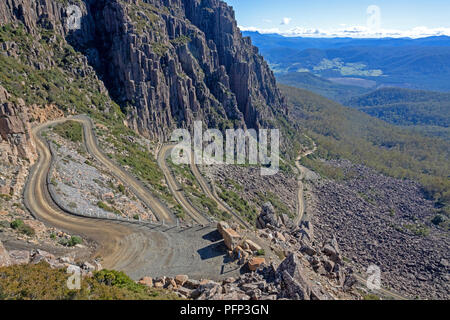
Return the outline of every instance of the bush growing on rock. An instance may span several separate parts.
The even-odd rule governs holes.
[[[79,237],[77,236],[73,236],[69,238],[71,239],[67,239],[65,238],[60,240],[59,242],[60,244],[68,247],[72,247],[78,244],[80,244],[84,241]]]
[[[10,227],[13,229],[18,231],[19,232],[28,236],[32,236],[35,235],[35,230],[31,227],[27,225],[20,219],[17,219],[12,222],[11,221]]]
[[[17,219],[10,223],[11,228],[15,229],[16,230],[17,230],[24,225],[24,222],[22,221],[23,220]]]
[[[435,225],[439,225],[446,220],[444,218],[442,215],[437,215],[432,219],[432,223]]]

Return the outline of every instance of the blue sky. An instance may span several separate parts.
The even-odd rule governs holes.
[[[381,15],[379,29],[379,34],[401,32],[412,35],[430,32],[435,33],[450,33],[450,0],[444,0],[359,0],[224,0],[234,7],[239,26],[246,28],[284,33],[292,33],[294,29],[299,33],[319,30],[325,34],[349,29],[354,30],[363,30],[367,25],[368,15],[366,11],[371,4],[379,7]]]

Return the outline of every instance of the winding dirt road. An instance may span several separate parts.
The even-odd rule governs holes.
[[[157,218],[160,221],[164,221],[170,224],[176,224],[176,217],[159,199],[153,196],[143,184],[115,163],[98,148],[98,144],[95,136],[93,133],[92,121],[87,116],[79,116],[72,119],[83,124],[85,145],[89,154],[90,154],[106,167],[113,175],[125,185],[127,185],[131,190],[150,210]]]
[[[172,145],[163,145],[159,151],[158,156],[158,164],[163,172],[170,191],[186,213],[189,215],[192,220],[199,224],[205,225],[210,223],[210,221],[194,208],[191,204],[186,198],[183,191],[181,189],[171,171],[167,165],[166,160],[169,155],[172,151],[173,147]]]
[[[298,182],[297,203],[297,214],[294,220],[294,225],[299,225],[300,223],[303,219],[305,211],[304,192],[304,188],[303,181],[302,181],[308,168],[303,167],[300,163],[301,158],[305,157],[313,153],[317,150],[317,145],[316,147],[315,143],[313,149],[305,151],[299,155],[295,162],[295,164],[299,172]]]
[[[196,208],[194,208],[186,198],[183,192],[178,185],[171,171],[168,167],[166,161],[167,158],[174,148],[174,145],[169,144],[167,145],[163,145],[160,150],[158,156],[158,164],[163,171],[170,190],[183,208],[192,218],[192,219],[198,223],[204,223],[205,220],[209,222]],[[215,192],[211,190],[209,185],[199,170],[194,161],[194,157],[191,157],[190,169],[200,186],[205,195],[216,203],[219,210],[226,212],[238,223],[246,228],[250,228],[249,224],[244,221],[239,215],[232,211],[229,207],[225,205]]]
[[[317,150],[317,145],[313,142],[314,145],[313,149],[308,150],[300,154],[296,160],[295,164],[299,172],[298,183],[298,191],[297,196],[298,198],[297,215],[293,222],[298,226],[304,218],[305,209],[304,191],[304,185],[302,181],[305,176],[308,169],[300,164],[300,161],[302,158],[312,154]],[[376,290],[382,295],[386,296],[391,297],[398,300],[405,300],[407,299],[399,294],[383,288],[378,289],[380,290]],[[358,274],[354,273],[356,280],[363,285],[366,285],[367,279]]]
[[[216,279],[230,275],[222,273],[226,267],[223,252],[220,242],[211,235],[215,229],[208,227],[179,228],[163,226],[144,226],[131,223],[89,218],[70,215],[62,210],[52,200],[48,191],[47,178],[52,160],[52,156],[47,143],[40,133],[53,125],[70,120],[82,122],[84,129],[84,140],[89,153],[98,149],[95,139],[92,135],[92,123],[84,117],[59,119],[39,126],[32,129],[31,135],[40,156],[31,170],[24,191],[24,202],[29,211],[38,219],[47,225],[52,226],[70,233],[79,235],[94,242],[96,246],[93,257],[101,256],[103,267],[124,271],[134,279],[138,279],[143,276],[150,276],[154,277],[168,275],[187,274],[192,277],[197,278],[208,277],[212,279]],[[112,164],[111,160],[103,162],[104,158],[98,157],[107,168]],[[124,177],[127,185],[133,185],[133,179],[128,180],[128,175]]]
[[[214,201],[217,205],[219,210],[226,212],[233,217],[236,222],[243,226],[247,228],[251,228],[247,222],[246,222],[237,214],[227,206],[226,206],[214,190],[211,190],[210,186],[204,177],[200,172],[196,164],[195,165],[194,157],[192,157],[190,165],[191,171],[200,185],[201,188],[205,195]]]
[[[129,227],[119,224],[101,220],[88,219],[69,215],[65,213],[54,204],[48,192],[47,177],[50,168],[52,157],[47,144],[39,134],[51,125],[64,122],[66,119],[50,122],[32,129],[32,137],[35,143],[39,156],[38,160],[31,170],[24,192],[24,200],[27,208],[31,211],[34,216],[48,225],[56,227],[69,232],[78,234],[93,241],[98,245],[97,254],[103,257],[105,266],[110,267],[121,265],[126,266],[127,261],[141,251],[142,247],[135,243],[135,241],[128,241],[124,242],[127,237],[131,240],[132,231]]]

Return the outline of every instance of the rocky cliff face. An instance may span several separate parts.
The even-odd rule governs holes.
[[[166,137],[174,125],[190,127],[195,119],[204,119],[209,126],[223,129],[228,126],[246,126],[256,128],[268,124],[268,120],[273,118],[276,111],[283,112],[283,101],[275,83],[273,74],[248,38],[243,38],[237,27],[233,10],[222,1],[164,0],[142,1],[91,1],[86,4],[95,22],[94,48],[90,43],[79,43],[80,47],[88,56],[91,62],[102,76],[110,91],[121,106],[127,107],[130,125],[144,134]]]
[[[86,0],[80,4],[83,14],[81,30],[68,31],[66,7],[70,2],[43,0],[39,1],[23,0],[5,0],[0,5],[0,16],[2,23],[20,20],[32,34],[40,28],[51,29],[63,36],[75,47],[84,54],[106,85],[111,95],[127,114],[129,126],[149,137],[166,139],[174,127],[190,127],[195,119],[203,119],[208,126],[221,129],[238,126],[256,128],[273,126],[276,115],[285,113],[284,101],[276,86],[275,78],[264,60],[248,38],[243,38],[236,24],[233,10],[222,1],[214,0]]]

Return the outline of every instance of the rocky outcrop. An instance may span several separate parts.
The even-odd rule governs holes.
[[[101,264],[97,261],[81,263],[77,264],[72,257],[62,256],[58,257],[53,254],[43,250],[39,249],[29,251],[25,250],[12,250],[8,252],[0,240],[0,267],[6,267],[20,265],[46,263],[53,269],[67,268],[68,273],[76,272],[83,276],[92,276],[92,272],[102,270]]]
[[[40,106],[34,105],[26,105],[23,99],[19,98],[12,98],[5,88],[0,85],[0,169],[0,194],[20,195],[23,186],[25,182],[29,167],[37,159],[36,149],[30,133],[32,122],[39,123],[43,122],[63,116],[63,112],[53,105]]]
[[[187,278],[187,276],[177,276],[176,278],[164,277],[153,280],[147,277],[142,278],[139,282],[150,287],[160,288],[164,288],[175,291],[180,297],[198,300],[267,300],[288,299],[307,300],[312,299],[319,300],[327,300],[332,298],[324,289],[316,284],[311,283],[307,278],[299,259],[294,255],[289,255],[277,269],[274,265],[261,266],[253,272],[246,273],[237,278],[228,278],[220,282],[211,281],[207,279],[199,281]],[[176,280],[181,277],[183,277],[183,284]]]
[[[26,111],[26,107],[24,101],[20,100],[15,103],[12,103],[10,94],[0,85],[0,144],[7,143],[10,149],[9,151],[10,155],[18,156],[32,160],[35,158],[34,153],[34,146],[31,141],[29,133],[30,127],[30,123]],[[3,147],[4,152],[6,152],[6,147]]]
[[[281,225],[279,217],[277,216],[274,208],[272,204],[273,203],[268,202],[264,204],[263,204],[261,213],[257,220],[257,227],[263,229],[270,226],[274,227],[278,227]]]

